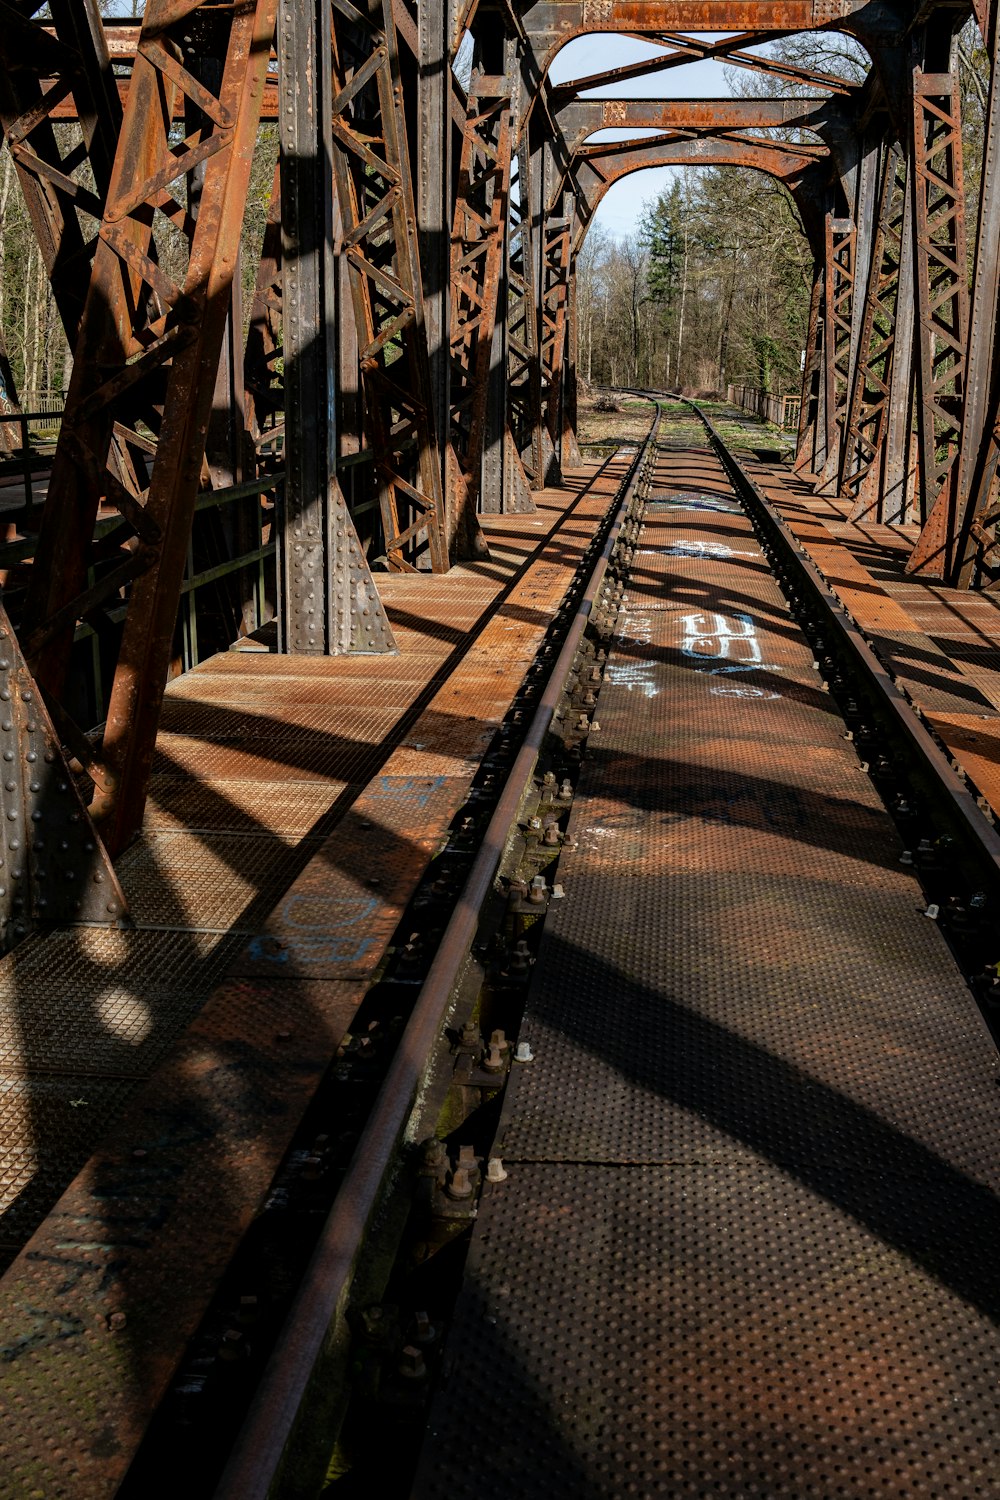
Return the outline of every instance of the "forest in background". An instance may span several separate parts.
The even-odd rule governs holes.
[[[640,232],[617,241],[597,224],[591,228],[577,261],[579,374],[587,383],[685,388],[694,391],[724,390],[727,380],[782,393],[797,393],[800,352],[804,344],[812,262],[792,198],[778,183],[752,170],[681,169],[669,190],[647,205]],[[8,150],[0,148],[0,327],[22,404],[61,399],[70,379],[71,359]],[[971,245],[974,234],[989,66],[973,24],[961,37],[960,52],[964,96],[966,193]],[[260,134],[243,235],[244,324],[249,311],[277,151],[276,127],[264,126]],[[849,39],[836,33],[813,33],[776,44],[771,50],[791,61],[861,79],[865,58]],[[810,92],[778,79],[730,68],[734,92],[784,94]],[[107,14],[141,15],[143,0],[102,0]],[[77,127],[60,125],[70,149]]]
[[[639,231],[615,240],[598,224],[592,226],[577,260],[579,374],[590,384],[724,392],[727,383],[748,385],[777,394],[798,395],[812,278],[812,257],[792,197],[781,184],[755,170],[729,168],[679,168],[671,187],[646,205]],[[990,63],[972,22],[959,39],[959,57],[963,96],[965,188],[970,247],[974,244]],[[812,33],[774,44],[770,54],[801,66],[821,69],[857,81],[863,79],[867,58],[849,38],[836,33]],[[814,91],[769,76],[728,68],[734,94],[806,95]]]

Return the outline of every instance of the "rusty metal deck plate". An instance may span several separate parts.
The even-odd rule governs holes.
[[[405,705],[433,675],[433,665],[428,657],[416,657],[411,662],[395,656],[385,663],[386,670],[379,672],[369,665],[366,671],[352,670],[332,676],[308,675],[283,675],[248,680],[230,673],[208,674],[190,673],[178,680],[178,686],[164,701],[172,706],[192,702],[222,706],[236,712],[248,710],[257,714],[275,713],[288,705],[318,704],[375,707]],[[356,659],[348,658],[352,666],[356,668]]]
[[[230,969],[233,974],[338,979],[370,976],[383,956],[403,912],[436,848],[438,840],[408,837],[394,829],[375,825],[362,829],[359,820],[350,814],[334,835],[328,838],[266,917],[257,924],[255,936]]]
[[[929,712],[926,717],[928,722],[947,750],[966,771],[981,795],[985,797],[995,813],[1000,814],[1000,723],[997,718],[974,714],[948,714]]]
[[[14,1247],[19,1247],[31,1235],[93,1151],[95,1120],[103,1123],[115,1117],[141,1081],[141,1076],[114,1078],[67,1074],[28,1078],[0,1076],[0,1266],[6,1266]]]
[[[372,779],[353,806],[353,815],[362,824],[369,823],[410,838],[441,837],[467,796],[469,783],[466,777],[435,774],[408,776],[383,774]]]
[[[333,782],[367,780],[384,754],[384,739],[397,725],[399,714],[392,710],[378,718],[370,717],[366,727],[367,739],[359,738],[348,711],[342,712],[339,732],[327,733],[305,731],[274,743],[265,735],[242,743],[235,741],[214,744],[195,737],[162,732],[158,737],[153,762],[154,775],[187,775],[207,781],[238,781]]]
[[[119,874],[128,896],[132,918],[139,927],[215,932],[254,932],[319,844],[317,840],[286,838],[265,834],[163,832],[144,836],[119,860]]]
[[[932,640],[917,631],[895,631],[886,634],[880,631],[871,633],[869,638],[879,656],[891,670],[895,678],[919,707],[941,712],[996,714],[995,707],[973,682],[963,675]]]
[[[10,1496],[44,1495],[72,1500],[115,1494],[133,1450],[236,1243],[258,1210],[297,1122],[352,1017],[363,989],[356,984],[236,981],[216,992],[172,1059],[148,1084],[0,1282],[0,1400],[6,1416],[0,1435],[0,1464]]]
[[[44,975],[22,974],[22,984],[67,1032],[93,1039],[93,1067],[149,1066],[175,1012],[198,1003],[191,956],[211,954],[215,988],[189,1027],[108,1135],[131,1078],[103,1077],[76,1092],[75,1073],[60,1079],[71,1098],[88,1098],[88,1142],[104,1141],[72,1184],[40,1177],[48,1204],[63,1187],[63,1197],[0,1282],[0,1391],[6,1423],[0,1434],[0,1463],[15,1492],[73,1499],[113,1493],[225,1264],[259,1207],[293,1129],[338,1046],[427,863],[445,836],[493,730],[459,701],[430,704],[387,760],[384,736],[396,729],[399,703],[411,703],[487,601],[499,592],[494,580],[471,579],[473,600],[423,579],[388,584],[397,619],[414,618],[396,632],[404,657],[379,660],[218,656],[167,697],[187,733],[160,732],[156,755],[156,811],[145,836],[123,859],[137,919],[151,924],[67,971],[67,995],[55,995]],[[551,618],[539,601],[556,595],[584,541],[545,533],[563,519],[568,497],[560,494],[538,532],[541,574],[530,561],[504,607],[523,649],[469,657],[465,676],[491,721],[514,692]],[[369,783],[329,838],[297,838],[360,780]],[[128,959],[150,944],[150,987],[133,994]],[[212,725],[230,713],[242,739],[214,739]],[[16,971],[10,994],[10,1036],[23,1011]],[[363,716],[350,707],[357,682],[373,685]],[[13,1194],[26,1183],[30,1163],[9,1162]],[[576,521],[585,532],[592,498],[574,499]],[[218,922],[229,931],[223,941],[195,930]],[[292,723],[294,704],[320,715]],[[39,1198],[22,1230],[46,1207]],[[109,1096],[97,1114],[97,1085]]]
[[[31,1070],[83,1075],[142,1076],[149,1071],[222,977],[239,941],[207,933],[95,930],[57,932],[43,940],[31,939],[6,960],[0,980],[0,1076]]]
[[[166,831],[256,833],[290,836],[308,835],[348,792],[350,784],[336,779],[319,782],[197,780],[192,777],[159,775],[152,778],[144,822],[146,833]]]
[[[955,1173],[927,1203],[914,1182],[884,1181],[870,1173],[826,1174],[822,1186],[782,1171],[689,1165],[629,1168],[510,1164],[510,1175],[481,1208],[448,1360],[452,1373],[433,1409],[428,1447],[414,1493],[424,1500],[509,1500],[512,1495],[560,1500],[621,1500],[621,1496],[807,1500],[986,1496],[996,1491],[1000,1462],[997,1346],[985,1313],[996,1313],[995,1261],[975,1217],[976,1193]],[[488,1442],[469,1440],[487,1421]]]
[[[414,1494],[420,1500],[709,1495],[785,1497],[984,1496],[1000,1489],[1000,1094],[996,1050],[911,874],[898,863],[900,844],[811,669],[811,655],[770,583],[748,589],[739,561],[672,556],[679,577],[658,609],[626,600],[571,818],[578,845],[559,860],[565,899],[551,904],[521,1030],[536,1060],[513,1071],[496,1147],[510,1175],[483,1197]],[[488,1412],[503,1413],[490,1429],[488,1457],[467,1439]],[[685,628],[668,594],[699,600],[699,621]],[[705,658],[747,670],[717,677],[700,671]],[[725,528],[752,544],[748,522],[726,515]],[[677,536],[689,535],[691,515],[676,511]]]
[[[376,744],[384,737],[386,724],[399,719],[409,706],[408,696],[394,702],[375,701],[385,697],[373,692],[366,701],[352,701],[357,694],[344,694],[340,701],[299,703],[256,695],[237,704],[179,699],[165,700],[162,730],[164,734],[197,738],[210,745],[237,741],[250,747],[261,741],[281,745],[293,740],[322,750],[329,739],[335,745],[359,743]]]

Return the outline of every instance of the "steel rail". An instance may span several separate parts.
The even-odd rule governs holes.
[[[215,1493],[215,1500],[265,1500],[279,1471],[306,1389],[329,1332],[346,1303],[359,1253],[413,1105],[429,1057],[442,1028],[457,978],[467,957],[510,832],[581,641],[626,512],[651,455],[662,412],[658,401],[651,428],[625,479],[619,503],[521,747],[509,773],[476,858],[438,948],[278,1342],[265,1371],[232,1454]]]
[[[708,416],[692,401],[681,397],[697,414],[706,427],[710,440],[738,492],[750,509],[766,519],[772,531],[794,561],[825,610],[828,620],[853,656],[856,665],[878,693],[893,722],[916,753],[967,832],[1000,878],[1000,832],[983,813],[973,792],[954,769],[948,757],[919,717],[919,709],[907,698],[825,578],[805,552],[785,521],[726,445]]]

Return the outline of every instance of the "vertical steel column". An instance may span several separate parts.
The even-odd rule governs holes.
[[[350,265],[360,365],[365,389],[365,415],[377,473],[387,566],[406,572],[429,566],[438,573],[449,567],[449,536],[455,533],[445,508],[440,436],[434,422],[417,227],[398,54],[398,41],[391,0],[374,0],[362,10],[347,0],[332,0],[334,171],[343,226],[344,253]]]
[[[282,583],[282,647],[290,653],[333,654],[354,651],[383,651],[395,648],[391,631],[365,560],[337,478],[335,304],[333,240],[332,119],[330,10],[312,0],[280,0],[278,36],[280,116],[283,292],[282,303],[285,403],[285,487],[279,542]]]
[[[480,487],[489,393],[491,357],[494,346],[508,212],[511,153],[511,89],[509,79],[475,72],[471,81],[462,147],[451,251],[451,441],[458,465],[456,501],[466,527],[472,524]]]
[[[823,309],[825,286],[825,263],[818,260],[814,267],[802,378],[799,423],[794,466],[795,472],[815,472],[815,455],[820,413],[820,389],[822,377]]]
[[[564,461],[572,467],[581,467],[582,461],[577,441],[578,399],[577,382],[578,332],[575,255],[571,257],[567,294],[566,348],[564,376],[562,450]]]
[[[273,179],[244,352],[245,395],[244,400],[248,430],[258,451],[284,434],[284,404],[283,351],[281,341],[282,279],[281,230],[282,211],[280,182],[281,164],[279,159]]]
[[[563,214],[548,216],[543,224],[543,261],[541,349],[541,362],[546,405],[546,422],[560,468],[563,461],[562,451],[563,393],[562,379],[565,353],[567,310],[569,286],[572,217]]]
[[[450,235],[452,224],[452,137],[451,110],[452,92],[451,45],[454,5],[448,0],[417,5],[418,70],[416,98],[416,216],[419,230],[424,316],[428,356],[430,413],[434,431],[438,434],[442,495],[449,499],[450,467],[447,450],[450,421],[449,303]],[[449,532],[453,532],[456,522],[449,521]]]
[[[915,391],[915,276],[913,218],[914,195],[908,181],[904,187],[896,314],[881,484],[881,520],[887,524],[903,524],[911,518],[916,482],[916,439],[913,430]],[[913,172],[912,149],[907,160],[904,155],[903,170],[908,178]]]
[[[887,423],[892,371],[906,191],[905,169],[901,147],[891,142],[884,151],[871,265],[863,305],[858,356],[852,388],[846,439],[841,457],[840,489],[854,496],[853,520],[871,514],[879,520],[879,480]]]
[[[914,75],[914,162],[913,183],[918,355],[917,368],[920,509],[923,528],[906,570],[940,578],[948,575],[953,554],[958,452],[962,434],[968,330],[968,292],[959,83],[957,73],[926,73],[918,67]]]
[[[540,360],[538,355],[534,239],[532,229],[530,153],[524,142],[514,158],[515,176],[509,196],[507,337],[508,358],[507,367],[509,423],[512,443],[532,488],[538,489],[544,486]]]
[[[956,525],[957,542],[954,581],[962,588],[970,587],[980,563],[995,576],[999,566],[997,524],[1000,518],[994,499],[1000,452],[1000,193],[1000,79],[997,72],[1000,8],[996,0],[989,3],[978,8],[984,41],[991,60],[990,86],[984,146],[970,326],[966,399],[959,467]]]
[[[849,396],[849,370],[852,341],[852,325],[855,273],[856,227],[853,220],[828,214],[826,221],[826,240],[824,310],[824,393],[825,453],[818,492],[827,493],[836,487],[840,452],[846,421]]]
[[[862,288],[866,288],[870,278],[874,245],[878,221],[878,199],[884,155],[880,139],[873,142],[870,131],[864,130],[858,140],[859,157],[855,175],[855,192],[852,207],[852,216],[856,231],[854,254],[854,295],[852,299],[851,340],[849,353],[844,425],[846,431],[850,401],[861,351],[861,334],[866,300],[860,295]],[[842,468],[843,457],[841,452],[840,463]]]
[[[532,249],[535,303],[534,311],[536,347],[538,351],[539,391],[540,403],[538,428],[541,450],[541,466],[542,482],[547,485],[561,485],[561,472],[547,417],[550,391],[549,374],[545,354],[545,320],[544,309],[546,278],[546,229],[550,179],[553,174],[551,146],[545,138],[532,145],[529,185],[531,200]]]

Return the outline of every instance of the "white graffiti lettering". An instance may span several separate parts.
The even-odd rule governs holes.
[[[686,657],[726,663],[724,667],[698,668],[712,676],[761,670],[782,671],[781,666],[764,662],[754,622],[751,616],[736,611],[731,619],[720,613],[712,612],[680,617],[685,632],[681,650]]]

